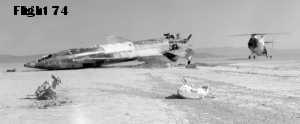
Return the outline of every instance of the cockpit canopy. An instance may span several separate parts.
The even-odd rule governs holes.
[[[259,41],[257,40],[259,39],[254,38],[250,38],[248,44],[248,48],[249,48],[253,49],[257,47],[259,45],[257,45]]]
[[[100,48],[102,47],[94,47],[92,48],[75,48],[62,51],[55,54],[56,56],[60,56],[69,55],[77,54],[85,52],[90,52],[102,50]]]
[[[60,56],[65,56],[70,55],[77,54],[85,52],[90,52],[97,51],[101,50],[104,51],[104,49],[100,47],[93,47],[91,48],[75,48],[66,50],[51,54],[41,57],[43,58],[38,59],[38,63],[39,62],[55,57]]]
[[[48,59],[52,57],[54,55],[50,54],[48,55],[41,57],[43,58],[38,59],[38,62],[40,62]]]

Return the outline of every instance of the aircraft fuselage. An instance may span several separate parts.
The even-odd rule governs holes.
[[[168,52],[179,49],[178,45],[184,44],[190,39],[182,39],[172,40],[164,38],[156,38],[158,39],[153,39],[134,41],[125,41],[118,43],[113,43],[109,44],[99,45],[95,47],[85,48],[80,48],[70,49],[48,55],[41,58],[35,61],[24,64],[25,67],[45,69],[71,69],[91,67],[99,67],[103,65],[116,63],[130,61],[135,60],[142,57],[155,56],[160,56],[164,55],[167,57],[170,57]],[[172,55],[170,60],[176,60]],[[174,46],[175,43],[175,48]]]
[[[265,42],[263,37],[260,37],[256,35],[254,36],[253,36],[249,39],[248,46],[248,47],[251,52],[251,54],[254,54],[258,56],[263,56],[263,55],[267,56],[267,51],[265,46]]]

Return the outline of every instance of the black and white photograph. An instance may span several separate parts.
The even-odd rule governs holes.
[[[300,0],[295,0],[0,0],[0,124],[300,124]]]

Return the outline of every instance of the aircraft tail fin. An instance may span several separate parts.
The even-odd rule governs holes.
[[[183,43],[186,43],[191,39],[192,35],[193,34],[189,34],[188,37],[183,40]]]
[[[192,35],[193,34],[189,34],[187,38],[186,39],[187,41],[191,39]]]
[[[186,43],[191,39],[192,35],[193,34],[189,34],[187,38],[183,39],[180,41],[178,42],[183,43],[185,44]]]

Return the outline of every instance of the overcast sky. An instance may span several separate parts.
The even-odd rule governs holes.
[[[0,54],[8,54],[23,55],[53,52],[64,49],[91,46],[102,42],[110,35],[116,35],[135,40],[159,37],[164,33],[168,32],[193,33],[192,42],[194,48],[219,47],[243,47],[247,48],[248,37],[229,37],[228,35],[241,33],[264,32],[290,32],[290,35],[273,37],[276,41],[275,48],[289,49],[300,48],[300,18],[300,0],[26,0],[1,0],[0,5]],[[67,5],[70,13],[66,16],[63,15],[57,16],[50,15],[46,16],[38,16],[31,18],[24,16],[13,16],[13,8],[16,5],[36,5],[45,6],[58,5],[62,6]]]

